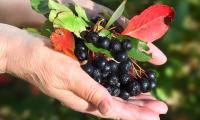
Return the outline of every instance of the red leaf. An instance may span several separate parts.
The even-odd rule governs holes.
[[[74,40],[73,34],[69,31],[65,29],[61,29],[63,28],[59,29],[56,29],[55,32],[53,32],[50,37],[50,38],[55,50],[64,52],[67,55],[74,59],[76,59],[76,58],[73,53],[75,45]]]
[[[166,33],[169,28],[169,27],[165,22],[165,18],[172,22],[173,19],[175,15],[173,8],[163,4],[156,4],[152,6],[143,11],[140,15],[133,17],[129,22],[127,27],[122,33],[122,34],[131,36],[144,41],[148,42],[152,42],[160,38]]]

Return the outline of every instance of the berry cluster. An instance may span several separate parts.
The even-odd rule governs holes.
[[[81,32],[81,38],[76,38],[75,41],[75,54],[79,61],[83,63],[81,67],[86,72],[96,81],[105,87],[112,96],[116,96],[126,100],[131,96],[136,96],[140,94],[141,93],[145,93],[150,91],[154,88],[156,87],[156,81],[155,83],[156,75],[154,72],[150,71],[146,71],[140,76],[135,76],[133,73],[134,65],[131,60],[128,56],[128,51],[132,49],[132,45],[130,40],[126,39],[120,41],[115,38],[111,39],[107,37],[103,37],[98,35],[98,32],[91,31],[87,30],[89,31],[85,31]],[[114,59],[111,59],[106,57],[101,54],[96,54],[89,50],[84,43],[84,41],[91,43],[96,46],[96,47],[101,48],[108,50],[113,54]],[[100,18],[95,18],[97,19],[95,22],[101,21],[102,27],[105,23],[105,21]]]

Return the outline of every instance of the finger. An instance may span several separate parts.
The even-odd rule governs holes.
[[[160,118],[159,119],[159,114],[145,107],[132,104],[127,101],[115,99],[114,101],[113,99],[113,103],[115,106],[112,111],[113,111],[113,112],[117,118],[120,118],[126,120],[150,120],[148,119],[155,120],[159,120]]]
[[[72,91],[79,96],[85,100],[89,102],[90,102],[97,107],[102,114],[106,114],[109,111],[111,103],[112,103],[112,98],[111,96],[105,88],[95,81],[87,74],[79,67],[81,66],[75,66],[74,68],[70,68],[70,76],[73,78],[70,78],[71,84],[70,89],[71,87],[71,91]]]
[[[130,97],[128,100],[129,103],[133,104],[138,106],[145,107],[157,113],[162,114],[167,114],[165,113],[169,110],[168,109],[167,105],[163,102],[156,100],[153,96],[146,94],[142,95],[139,95],[135,97]],[[124,102],[124,100],[120,98],[116,97],[113,98],[119,101]]]
[[[106,118],[106,116],[103,116],[98,110],[97,108],[90,103],[83,99],[78,96],[72,92],[70,91],[63,90],[61,89],[51,88],[53,93],[51,94],[64,105],[76,111],[80,112],[87,113],[97,116],[101,117]]]
[[[150,42],[147,43],[147,44],[149,48],[148,54],[149,53],[153,54],[152,55],[152,58],[149,62],[156,65],[161,65],[167,62],[167,58],[164,53],[153,44]]]
[[[132,103],[132,104],[145,107],[151,110],[160,114],[167,114],[165,113],[169,110],[168,109],[167,105],[163,102],[156,100],[146,100],[142,99],[142,100],[137,99],[139,100],[129,99],[128,102]]]
[[[151,100],[156,100],[156,98],[149,94],[148,94],[144,93],[146,94],[141,94],[137,96],[131,97],[129,98],[132,99],[139,99],[142,100],[140,99]]]
[[[123,102],[116,100],[115,99],[113,103],[114,107],[112,111],[111,109],[112,113],[111,111],[108,115],[102,115],[94,106],[83,99],[77,96],[72,92],[58,89],[52,88],[53,93],[57,99],[63,103],[65,105],[76,111],[87,113],[104,118],[118,119],[133,120],[137,119],[140,120],[147,120],[149,119],[145,119],[149,117],[153,119],[151,120],[158,120],[158,115],[147,109],[143,107],[144,108],[140,107],[139,106],[139,110],[137,106],[130,105],[129,103]],[[142,111],[142,115],[137,115],[140,110]],[[125,109],[128,107],[130,109]],[[136,116],[139,116],[139,118],[137,117],[136,119]],[[147,116],[145,117],[140,117],[142,116]],[[145,109],[147,110],[144,110]],[[157,119],[154,119],[155,118]]]
[[[108,113],[110,114],[105,115],[101,114],[101,112],[93,105],[80,97],[73,93],[74,92],[59,89],[51,88],[53,92],[52,94],[53,94],[56,99],[58,99],[61,103],[67,107],[68,107],[76,111],[90,114],[103,118],[117,119],[122,118],[124,118],[115,113],[111,112]],[[115,116],[118,115],[119,117]]]
[[[134,99],[133,97],[129,98],[127,102],[131,103],[131,104],[143,107],[145,107],[157,113],[162,114],[167,114],[165,113],[169,110],[168,109],[167,105],[163,102],[159,101],[152,97],[148,96],[141,96],[140,98]],[[123,99],[116,97],[113,99],[119,100],[117,101],[125,102]]]
[[[146,93],[144,94],[143,94],[136,96],[130,98],[129,101],[131,101],[129,102],[134,101],[135,104],[139,105],[146,106],[150,109],[161,114],[165,114],[168,110],[168,108],[166,104],[164,102],[156,100],[156,98],[151,95],[149,94],[151,93]]]

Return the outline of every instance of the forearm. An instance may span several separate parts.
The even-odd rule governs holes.
[[[20,29],[16,27],[6,24],[4,24],[0,23],[0,71],[3,72],[9,73],[13,73],[13,69],[14,70],[18,71],[19,70],[17,66],[21,61],[18,59],[21,57],[23,57],[23,53],[22,55],[19,55],[19,51],[26,51],[24,47],[25,45],[26,44],[27,44],[25,40],[27,40],[27,42],[31,42],[32,41],[31,37],[27,37],[27,36],[31,36],[28,32],[26,35],[22,34],[21,34],[23,30]],[[29,46],[30,48],[32,47],[30,46]]]
[[[45,18],[45,17],[39,14],[32,10],[30,2],[30,0],[0,0],[0,23],[4,23],[12,25],[19,27],[28,27],[26,26],[37,27],[39,26],[44,22]]]

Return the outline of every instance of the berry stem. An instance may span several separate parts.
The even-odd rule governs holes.
[[[116,28],[116,26],[111,27],[113,28],[107,29],[110,31]]]
[[[133,60],[132,59],[132,63],[138,67],[141,71],[145,72],[145,70],[144,70]]]
[[[146,76],[148,75],[145,73],[145,70],[141,68],[134,60],[131,60],[133,64],[134,67],[133,67],[135,72],[135,71],[137,76],[141,78],[141,77],[144,74]],[[139,69],[139,74],[138,74],[138,70],[136,68],[137,67]],[[135,66],[137,66],[135,67]]]
[[[137,70],[133,64],[133,70],[134,70],[136,74],[136,78],[137,77],[141,78],[141,76],[139,75]]]
[[[98,32],[99,30],[100,32],[99,27],[101,23],[102,21],[103,23],[103,19],[100,20],[95,24],[93,28],[93,32]]]

